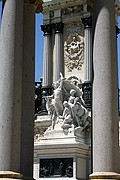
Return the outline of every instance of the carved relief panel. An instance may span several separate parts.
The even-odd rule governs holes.
[[[77,23],[73,23],[66,25],[65,24],[64,33],[64,60],[66,71],[70,73],[70,72],[72,73],[77,70],[78,71],[82,70],[82,69],[84,62],[84,28],[82,23],[80,22],[75,22]]]

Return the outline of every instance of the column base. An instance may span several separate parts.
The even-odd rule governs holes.
[[[108,178],[108,180],[113,179],[111,180],[115,179],[114,180],[120,179],[120,174],[113,172],[95,172],[91,174],[90,173],[89,178],[92,180],[93,179],[94,180],[98,180],[103,179],[107,180]]]
[[[7,180],[18,179],[23,179],[23,175],[22,174],[11,171],[0,171],[0,179],[6,180],[9,179]]]

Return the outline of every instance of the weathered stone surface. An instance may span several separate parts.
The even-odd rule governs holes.
[[[101,0],[102,1],[96,0],[94,6],[94,10],[93,19],[94,25],[93,30],[94,28],[93,57],[93,69],[94,73],[93,82],[93,172],[118,172],[118,83],[117,65],[116,50],[116,37],[114,9],[114,0],[105,0],[107,1]]]
[[[23,28],[24,26],[23,33],[23,56],[22,65],[23,69],[22,74],[22,109],[21,128],[21,154],[20,159],[21,157],[20,165],[22,175],[23,173],[24,178],[29,177],[27,178],[32,178],[33,174],[33,156],[34,136],[34,89],[34,77],[35,57],[35,51],[34,53],[35,47],[35,6],[32,5],[28,3],[29,4],[24,5],[24,15]]]
[[[0,70],[0,125],[0,170],[3,171],[9,170],[13,170],[17,172],[20,172],[20,140],[21,128],[20,130],[21,124],[21,102],[22,68],[22,51],[23,45],[22,47],[23,33],[23,0],[19,1],[7,0],[4,6],[4,10],[3,10],[1,27],[0,36],[0,65],[1,63]]]

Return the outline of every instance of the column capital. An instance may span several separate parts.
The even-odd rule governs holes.
[[[53,27],[55,31],[55,33],[63,33],[63,31],[64,23],[60,22],[59,23],[55,23],[54,22]]]
[[[41,25],[41,29],[44,33],[44,35],[51,35],[52,33],[52,25],[50,24],[46,24],[48,25]]]
[[[38,13],[42,12],[43,8],[42,7],[43,1],[41,0],[24,0],[24,3],[27,4],[27,3],[35,5],[36,11],[36,13]]]
[[[85,30],[87,28],[92,28],[92,17],[91,16],[89,17],[82,18],[82,22],[84,25]]]

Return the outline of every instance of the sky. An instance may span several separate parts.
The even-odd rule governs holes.
[[[43,21],[43,16],[40,12],[40,14],[36,14],[36,27],[35,38],[36,36],[35,41],[35,81],[40,81],[41,76],[42,77],[43,61],[43,49],[44,39],[43,32],[41,30],[40,25],[42,25]],[[120,87],[120,35],[119,33],[117,41],[118,43],[117,42],[118,46],[118,66],[119,82],[119,89]],[[2,4],[0,1],[0,15],[1,13]],[[120,16],[118,22],[118,26],[120,29]],[[1,15],[0,17],[0,22],[1,20]]]

